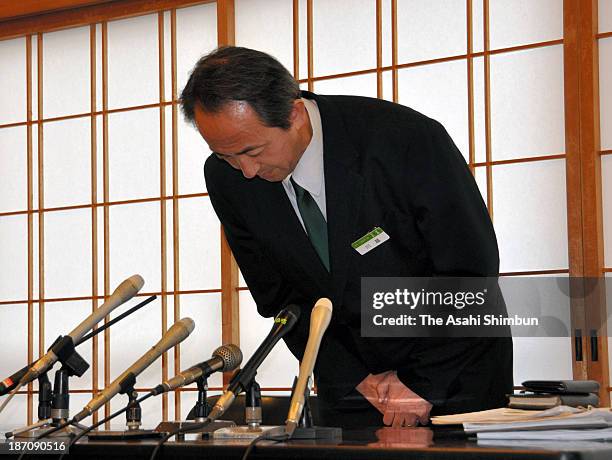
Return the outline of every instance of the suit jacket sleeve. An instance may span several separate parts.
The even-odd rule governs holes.
[[[417,218],[417,225],[426,245],[433,270],[433,276],[444,276],[489,277],[498,275],[499,261],[497,242],[491,221],[474,179],[461,154],[444,128],[432,119],[419,134],[420,138],[410,151],[411,178],[408,195]],[[453,391],[448,386],[457,379],[467,366],[476,366],[477,359],[467,359],[477,350],[486,347],[487,338],[460,339],[432,339],[421,341],[414,347],[411,357],[415,365],[397,371],[401,381],[418,394],[427,395],[429,400],[435,404],[445,404],[445,400]]]
[[[417,216],[417,224],[427,246],[429,257],[432,262],[434,276],[498,276],[499,260],[497,243],[493,227],[486,208],[474,179],[461,154],[442,125],[432,120],[425,127],[417,145],[410,153],[411,167],[411,180],[409,184],[409,196]]]

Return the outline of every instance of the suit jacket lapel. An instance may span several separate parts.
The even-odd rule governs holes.
[[[363,178],[356,170],[359,155],[349,138],[342,119],[336,108],[324,97],[304,94],[308,97],[313,97],[317,102],[321,115],[323,131],[325,184],[331,271],[333,287],[333,297],[337,303],[341,301],[350,266],[350,257],[354,250],[351,246],[352,239],[355,230],[362,200]]]
[[[306,275],[315,281],[320,290],[325,291],[329,290],[329,280],[330,276],[318,256],[299,220],[292,206],[281,182],[273,183],[262,181],[264,196],[260,203],[265,204],[260,208],[261,216],[265,217],[273,228],[280,245],[287,251],[287,256],[296,262],[302,268]]]

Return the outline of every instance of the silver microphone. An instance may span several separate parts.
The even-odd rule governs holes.
[[[155,345],[131,366],[118,377],[107,387],[90,401],[83,409],[83,410],[73,417],[72,421],[77,422],[90,415],[122,390],[122,385],[128,378],[138,376],[142,371],[148,367],[160,356],[166,351],[184,340],[193,331],[195,324],[191,318],[183,318],[175,323],[162,337],[156,345]]]
[[[135,296],[144,285],[144,279],[139,275],[134,275],[122,282],[105,302],[68,334],[72,339],[75,344],[92,328],[115,309]],[[24,376],[20,382],[22,385],[28,383],[33,380],[53,366],[58,359],[57,354],[50,350],[36,362],[32,366]]]
[[[235,370],[241,364],[243,357],[240,348],[233,344],[226,344],[216,349],[213,353],[211,358],[177,374],[176,376],[166,381],[154,388],[153,394],[157,395],[189,384],[203,376],[208,376],[215,372],[219,371],[223,372]]]
[[[297,382],[294,389],[286,422],[285,432],[291,437],[298,424],[305,402],[305,394],[306,386],[310,377],[313,372],[323,335],[328,327],[332,316],[332,304],[330,300],[326,298],[321,298],[316,302],[311,314],[309,336],[301,363]]]

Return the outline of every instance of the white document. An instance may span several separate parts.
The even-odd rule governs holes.
[[[551,409],[544,411],[532,411],[539,415],[528,420],[515,421],[503,423],[479,422],[481,423],[463,423],[464,430],[468,433],[522,431],[567,429],[595,429],[612,427],[612,413],[609,408],[594,408],[575,413],[565,413],[565,415],[558,415]],[[556,409],[568,406],[560,406]]]
[[[538,440],[571,441],[587,440],[594,441],[608,441],[612,440],[612,428],[605,428],[601,429],[590,429],[586,430],[582,429],[543,430],[529,431],[493,432],[478,432],[477,437],[478,441],[485,440]]]
[[[604,417],[594,416],[580,418],[568,417],[563,419],[547,420],[539,420],[498,424],[468,423],[463,425],[466,433],[491,433],[514,432],[526,430],[534,431],[556,429],[571,429],[575,428],[584,429],[593,429],[606,428],[612,426],[612,423],[608,422]]]
[[[586,412],[586,409],[582,409],[566,406],[559,406],[544,410],[531,410],[503,408],[459,414],[439,416],[432,417],[431,420],[434,425],[473,423],[502,423],[523,421],[527,421],[537,419],[549,419],[555,417],[565,417]]]

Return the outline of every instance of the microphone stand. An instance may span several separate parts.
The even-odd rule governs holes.
[[[198,390],[198,398],[194,406],[188,414],[193,416],[193,420],[168,422],[170,421],[162,422],[156,427],[155,431],[161,433],[169,433],[181,429],[185,429],[190,433],[200,433],[203,439],[209,439],[211,433],[218,429],[236,426],[233,421],[216,420],[199,429],[191,431],[187,428],[203,423],[211,412],[211,406],[208,402],[207,398],[208,384],[207,377],[204,373],[196,382]],[[180,433],[176,435],[177,442],[185,439],[185,433]]]
[[[255,431],[261,431],[262,415],[261,390],[259,385],[254,378],[246,390],[245,405],[245,421],[250,430]]]
[[[313,418],[310,405],[310,386],[311,378],[309,378],[304,393],[304,405],[298,426],[297,427],[289,439],[312,440],[316,439],[335,440],[342,440],[342,429],[338,427],[325,427],[315,426],[313,422]],[[297,383],[297,377],[296,377],[293,384],[292,395],[295,390],[295,387]]]
[[[25,427],[6,434],[8,438],[11,434],[17,438],[36,438],[69,421],[69,378],[73,373],[65,366],[63,366],[55,373],[51,404],[44,400],[50,392],[50,383],[48,389],[43,381],[43,386],[39,386],[39,417],[49,414],[49,417],[40,420],[34,424]],[[80,424],[75,424],[76,426],[69,425],[48,435],[52,437],[69,437],[78,433],[88,427]]]
[[[121,440],[140,439],[157,439],[161,437],[161,433],[151,430],[141,429],[142,421],[142,410],[138,398],[138,394],[134,387],[136,383],[136,378],[134,374],[129,372],[121,382],[119,394],[124,394],[128,396],[128,402],[126,414],[126,430],[122,431],[116,431],[112,430],[106,431],[92,431],[87,434],[88,438],[92,440]]]
[[[32,425],[7,433],[7,438],[11,434],[17,437],[37,437],[67,422],[69,418],[69,376],[82,376],[90,366],[76,351],[71,336],[60,336],[50,347],[57,356],[62,365],[60,369],[55,372],[53,392],[50,391],[50,383],[46,372],[39,377],[39,406],[38,411],[39,421]],[[78,424],[78,429],[70,425],[53,433],[53,437],[67,437],[87,427]],[[49,399],[52,400],[49,406]]]
[[[207,400],[208,383],[206,377],[202,376],[196,382],[198,390],[198,397],[197,401],[192,410],[194,415],[194,421],[197,423],[202,423],[208,416],[211,410],[211,407]]]
[[[314,425],[313,417],[311,409],[310,400],[310,385],[307,385],[305,392],[305,400],[304,405],[298,426],[298,428],[312,428]],[[297,377],[294,381],[294,386],[297,382]]]
[[[46,372],[38,376],[38,421],[24,427],[5,434],[6,438],[16,437],[23,433],[26,433],[37,428],[50,425],[51,419],[51,405],[53,394],[52,387]]]
[[[126,424],[128,431],[135,431],[139,430],[142,423],[142,410],[140,404],[138,400],[138,393],[132,386],[127,390],[128,400],[128,408],[126,412]]]
[[[215,438],[226,439],[246,439],[251,440],[264,435],[273,434],[277,434],[279,429],[285,427],[275,426],[265,426],[261,425],[263,419],[262,414],[262,405],[260,385],[256,381],[254,376],[252,380],[244,385],[245,389],[245,410],[244,414],[246,426],[236,426],[225,428],[219,431],[215,434]]]
[[[51,386],[46,372],[40,375],[38,379],[39,385],[39,405],[38,409],[39,421],[32,424],[14,430],[5,434],[6,438],[14,437],[38,437],[44,429],[50,430],[59,425],[56,421],[50,419],[53,412],[53,401],[50,407],[48,403],[55,400],[55,394],[58,394],[58,400],[55,406],[62,405],[59,400],[65,398],[66,407],[55,407],[56,410],[65,410],[66,418],[68,417],[68,406],[69,398],[67,377],[75,375],[81,377],[90,366],[76,351],[75,347],[103,331],[153,301],[157,296],[153,295],[128,310],[100,327],[93,330],[74,343],[69,336],[59,336],[49,349],[54,349],[63,368],[56,372],[55,383],[56,387],[51,392]],[[16,372],[13,377],[19,376],[18,380],[22,378],[33,363]],[[63,371],[67,372],[66,377],[60,377],[60,382],[65,381],[65,385],[59,386],[57,373]],[[55,436],[65,436],[66,430],[59,430]],[[83,429],[87,427],[80,424],[74,424]],[[72,428],[68,427],[70,432]]]
[[[38,376],[38,382],[39,386],[38,391],[38,397],[39,401],[38,408],[38,417],[39,421],[48,420],[51,416],[51,406],[53,395],[52,387],[46,372]]]

